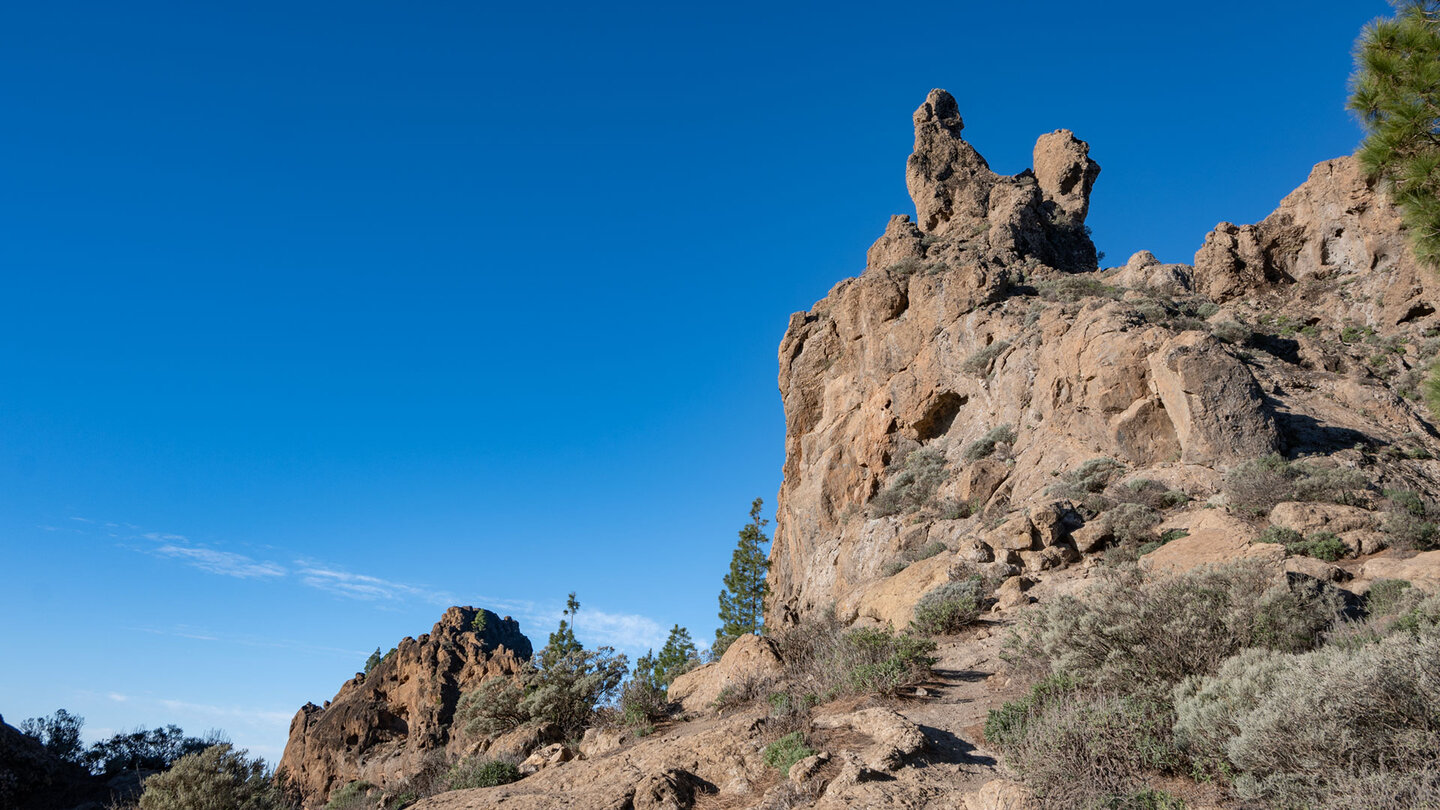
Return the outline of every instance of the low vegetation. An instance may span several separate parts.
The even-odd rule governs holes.
[[[993,603],[983,578],[976,576],[962,580],[942,584],[924,594],[915,606],[912,628],[918,632],[928,635],[944,635],[953,634],[976,621],[986,607]]]
[[[146,779],[139,803],[140,810],[195,810],[199,808],[224,808],[228,810],[275,810],[282,806],[282,797],[261,758],[250,758],[246,752],[222,743],[181,757],[167,770]]]
[[[990,456],[996,452],[997,448],[1012,446],[1016,440],[1016,433],[1010,425],[1002,425],[989,430],[979,439],[969,444],[964,451],[965,460],[974,462]]]
[[[1365,499],[1369,484],[1363,473],[1357,470],[1323,467],[1305,461],[1289,461],[1276,453],[1242,463],[1227,474],[1224,483],[1224,491],[1230,504],[1240,511],[1255,515],[1265,515],[1277,504],[1289,501],[1311,501],[1358,505]]]
[[[932,504],[938,488],[947,480],[949,473],[943,448],[916,448],[908,453],[898,465],[900,470],[871,502],[870,510],[873,517],[882,517],[913,512]]]
[[[794,764],[817,753],[806,745],[802,733],[797,731],[785,735],[771,743],[765,748],[762,754],[762,758],[766,765],[778,769],[782,774],[787,773]]]
[[[961,366],[961,372],[978,377],[988,377],[991,372],[993,364],[1000,354],[1010,346],[1010,341],[1001,339],[993,342],[977,351],[965,360]]]
[[[1013,671],[1032,682],[1027,696],[990,713],[984,733],[1047,806],[1132,807],[1139,796],[1170,801],[1168,794],[1155,794],[1153,780],[1189,776],[1211,781],[1236,799],[1267,807],[1411,807],[1440,794],[1434,761],[1440,756],[1440,597],[1426,596],[1402,581],[1377,581],[1366,599],[1363,617],[1347,617],[1337,591],[1313,580],[1277,580],[1264,564],[1252,561],[1150,579],[1133,568],[1109,572],[1100,584],[1078,597],[1060,597],[1030,613],[1008,641],[1005,656]],[[1383,785],[1390,804],[1360,803],[1367,786]]]
[[[499,786],[517,781],[522,777],[515,763],[501,760],[478,758],[468,758],[455,763],[447,774],[447,789],[452,790]]]

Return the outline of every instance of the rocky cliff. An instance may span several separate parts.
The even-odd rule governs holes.
[[[302,795],[307,807],[323,805],[331,792],[354,780],[363,780],[382,787],[420,772],[433,754],[458,755],[465,742],[450,735],[451,724],[460,694],[495,676],[518,676],[523,663],[532,656],[532,645],[513,619],[470,607],[450,607],[427,635],[405,639],[368,674],[356,673],[324,707],[308,703],[295,715],[279,768]],[[483,613],[483,629],[475,629],[475,618]]]
[[[1110,471],[1102,485],[1174,493],[1160,507],[1163,526],[1192,535],[1153,558],[1198,560],[1242,553],[1266,523],[1224,510],[1223,475],[1240,464],[1276,452],[1329,468],[1360,470],[1372,494],[1391,487],[1435,492],[1440,445],[1418,393],[1420,373],[1437,351],[1436,282],[1416,267],[1397,212],[1346,157],[1325,162],[1262,223],[1242,226],[1222,223],[1206,237],[1192,265],[1162,264],[1146,251],[1100,273],[1084,222],[1098,169],[1086,144],[1064,129],[1038,138],[1032,171],[998,176],[961,136],[963,123],[950,94],[936,89],[914,114],[915,144],[905,175],[918,217],[895,216],[871,248],[862,275],[840,282],[808,312],[793,314],[780,348],[779,384],[786,416],[786,457],[772,553],[772,622],[790,623],[834,605],[842,620],[871,619],[903,626],[918,595],[956,575],[958,562],[993,567],[1002,576],[1064,567],[1115,543],[1106,517],[1079,497],[1097,486],[1076,480],[1086,462]],[[1351,538],[1354,554],[1374,554],[1387,543],[1377,512],[1360,519],[1369,535]]]

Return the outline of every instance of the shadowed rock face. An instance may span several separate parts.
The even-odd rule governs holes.
[[[1325,162],[1261,224],[1239,227],[1224,222],[1207,237],[1193,264],[1166,264],[1142,250],[1123,267],[1092,273],[1095,253],[1083,226],[1098,169],[1086,144],[1064,129],[1039,137],[1033,170],[1011,177],[996,174],[961,136],[963,121],[952,96],[936,89],[915,113],[915,147],[905,174],[918,217],[894,216],[868,253],[865,272],[839,283],[807,312],[793,314],[779,351],[779,385],[787,418],[786,456],[771,559],[771,622],[793,622],[834,605],[840,619],[906,624],[921,593],[958,575],[960,563],[986,565],[999,577],[1071,565],[1105,548],[1103,528],[1054,491],[1062,476],[1092,458],[1109,457],[1124,465],[1120,481],[1149,478],[1190,495],[1193,504],[1166,515],[1178,527],[1220,490],[1225,470],[1273,451],[1323,457],[1322,464],[1363,468],[1373,482],[1433,492],[1440,468],[1376,451],[1410,444],[1433,455],[1440,450],[1425,408],[1399,394],[1429,358],[1419,353],[1436,321],[1436,281],[1418,270],[1396,211],[1347,157]],[[877,507],[876,496],[902,482],[906,458],[918,449],[943,462],[943,480],[925,508],[891,514]],[[976,460],[965,449],[1001,425],[1016,435],[998,456]],[[887,564],[939,541],[947,550],[895,573]],[[1209,331],[1230,320],[1250,324],[1240,344],[1222,342]],[[1340,335],[1346,326],[1364,330],[1370,343]],[[1234,542],[1247,545],[1258,527]]]
[[[111,797],[104,780],[90,775],[86,769],[55,757],[39,742],[6,723],[0,717],[0,810],[62,810],[93,802],[96,808]]]
[[[331,792],[359,778],[383,787],[417,773],[431,754],[445,751],[451,743],[450,727],[460,695],[492,677],[515,677],[532,654],[531,643],[513,619],[485,611],[484,631],[477,635],[472,626],[479,611],[470,607],[450,607],[429,634],[402,640],[394,652],[367,675],[356,673],[324,707],[308,704],[296,714],[279,768],[303,796],[307,807],[323,805]]]

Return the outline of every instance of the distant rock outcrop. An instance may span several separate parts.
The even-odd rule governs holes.
[[[936,89],[914,114],[915,144],[905,175],[918,217],[894,216],[868,253],[865,272],[841,282],[807,312],[793,315],[779,350],[779,385],[787,418],[786,453],[771,560],[772,622],[789,623],[835,606],[839,619],[906,623],[920,594],[980,565],[1000,579],[1074,564],[1106,548],[1112,530],[1065,481],[1088,460],[1106,457],[1117,464],[1113,485],[1169,488],[1190,506],[1165,506],[1166,527],[1201,529],[1204,505],[1225,505],[1220,487],[1227,469],[1273,452],[1312,457],[1324,466],[1362,468],[1375,493],[1386,487],[1440,492],[1440,441],[1416,395],[1421,373],[1440,348],[1436,281],[1416,267],[1397,212],[1348,157],[1326,162],[1257,226],[1218,225],[1189,265],[1163,263],[1143,250],[1122,267],[1099,273],[1084,220],[1098,169],[1085,143],[1064,129],[1039,137],[1032,171],[999,176],[961,135],[963,123],[953,97]],[[1247,546],[1264,524],[1236,518],[1243,536],[1225,542]],[[1214,556],[1191,541],[1164,557],[1198,559]],[[1219,557],[1249,553],[1229,546]]]
[[[356,673],[324,707],[306,704],[293,719],[285,751],[279,764],[290,784],[302,794],[307,807],[323,805],[331,792],[357,779],[383,787],[417,773],[432,753],[445,753],[453,741],[450,728],[460,694],[493,677],[515,677],[532,654],[532,645],[513,619],[470,607],[450,607],[428,635],[406,639],[368,674]],[[473,622],[483,612],[483,630],[477,632]]]
[[[98,808],[109,796],[104,780],[91,776],[85,768],[58,758],[49,752],[42,743],[9,725],[0,716],[0,810],[64,810],[89,803]]]

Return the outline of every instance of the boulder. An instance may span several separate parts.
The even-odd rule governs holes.
[[[777,679],[784,672],[778,646],[771,638],[754,635],[742,635],[731,644],[719,661],[706,664],[676,678],[668,688],[669,699],[679,704],[686,711],[694,713],[713,712],[713,704],[726,688],[739,686],[746,682]]]
[[[1375,521],[1373,513],[1360,507],[1316,502],[1283,502],[1273,507],[1268,516],[1270,524],[1291,529],[1306,535],[1319,531],[1326,531],[1341,535],[1346,533],[1371,529]]]
[[[1409,581],[1414,586],[1431,593],[1440,593],[1440,550],[1436,550],[1414,554],[1394,551],[1390,551],[1365,562],[1361,569],[1361,575],[1372,582],[1381,579],[1396,579]]]
[[[1280,434],[1274,418],[1265,404],[1261,390],[1247,368],[1216,339],[1206,333],[1184,332],[1171,338],[1148,358],[1153,385],[1174,427],[1180,446],[1182,463],[1234,464],[1273,452],[1280,447]]]

